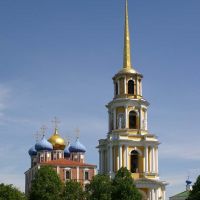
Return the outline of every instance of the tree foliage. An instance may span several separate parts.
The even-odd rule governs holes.
[[[12,185],[6,185],[2,183],[1,185],[0,183],[0,200],[26,200],[26,198],[24,194]]]
[[[198,176],[198,177],[192,188],[192,189],[189,194],[188,200],[199,200],[200,198],[200,176]]]
[[[142,198],[142,197],[137,188],[135,187],[133,179],[131,176],[131,173],[126,169],[128,168],[121,168],[117,173],[114,179],[113,180],[113,184],[112,199],[115,200],[141,200]]]
[[[32,200],[59,200],[61,199],[62,189],[62,183],[56,172],[52,167],[48,166],[42,166],[37,172],[35,176],[35,178],[32,182],[31,193],[30,191],[29,199]]]
[[[64,188],[63,195],[63,200],[84,200],[85,198],[85,192],[84,194],[83,189],[80,183],[78,182],[73,181],[69,180],[71,181],[67,181]]]
[[[91,183],[86,186],[87,198],[89,200],[111,200],[112,187],[111,182],[109,176],[105,175],[98,175],[94,176],[91,182]]]

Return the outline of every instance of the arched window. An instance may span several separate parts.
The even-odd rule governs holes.
[[[133,80],[129,80],[128,83],[128,94],[134,94],[134,81]]]
[[[137,113],[135,111],[131,111],[129,114],[129,128],[132,129],[137,129]]]
[[[131,172],[134,173],[138,173],[138,169],[139,165],[138,167],[139,163],[139,153],[135,150],[134,149],[131,153],[131,165],[130,169],[131,167]]]
[[[118,83],[115,83],[115,95],[118,95]]]

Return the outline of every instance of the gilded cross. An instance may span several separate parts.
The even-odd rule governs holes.
[[[36,142],[38,142],[41,137],[41,132],[40,134],[38,130],[34,135]]]
[[[44,124],[40,129],[42,136],[44,136],[47,129],[47,128]]]
[[[80,136],[80,130],[81,129],[77,128],[75,130],[76,137],[79,138]]]
[[[60,122],[57,117],[53,117],[55,118],[52,120],[52,122],[54,125],[55,129],[58,129],[58,125]]]

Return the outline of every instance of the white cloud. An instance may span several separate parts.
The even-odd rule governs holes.
[[[164,145],[164,143],[160,149],[160,153],[159,154],[161,158],[179,158],[185,160],[200,160],[200,148],[199,144],[195,144],[195,141],[190,142],[188,141],[184,142],[179,142],[179,143]]]

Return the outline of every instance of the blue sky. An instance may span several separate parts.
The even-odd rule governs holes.
[[[34,134],[44,124],[48,126],[47,137],[51,135],[53,130],[51,121],[55,115],[61,120],[60,132],[63,136],[69,138],[72,143],[75,137],[74,131],[78,126],[81,130],[80,139],[87,147],[87,162],[98,163],[98,153],[95,147],[98,143],[98,139],[105,137],[107,132],[107,111],[105,106],[112,98],[113,92],[112,77],[122,66],[124,11],[124,0],[96,0],[56,1],[50,0],[38,1],[14,1],[0,1],[0,132],[1,137],[0,152],[0,182],[13,183],[24,191],[24,172],[30,167],[30,159],[27,151],[35,143]],[[144,75],[143,84],[144,97],[151,103],[149,111],[149,132],[156,134],[161,142],[159,156],[159,166],[161,178],[169,182],[168,191],[168,196],[185,190],[185,180],[189,174],[193,182],[200,171],[199,123],[200,105],[200,78],[200,28],[199,24],[200,16],[200,0],[171,0],[165,1],[155,0],[151,1],[147,0],[129,0],[129,15],[132,51],[132,61],[136,69]]]

